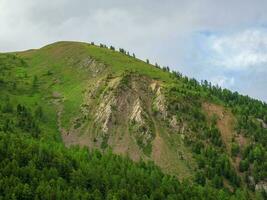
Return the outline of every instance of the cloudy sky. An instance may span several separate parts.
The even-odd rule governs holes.
[[[172,69],[178,70],[184,74],[199,79],[206,79],[221,86],[262,100],[267,102],[267,0],[170,0],[166,1],[156,0],[137,0],[133,1],[125,0],[99,0],[95,1],[89,0],[55,0],[51,1],[43,0],[0,0],[0,52],[37,48],[59,40],[73,40],[99,43],[103,43],[117,47],[122,47],[134,53],[140,58],[147,58],[162,65],[168,65]]]

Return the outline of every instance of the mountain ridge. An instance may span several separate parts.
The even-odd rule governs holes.
[[[162,68],[137,59],[133,56],[128,55],[122,48],[118,53],[114,47],[108,49],[103,43],[99,46],[85,43],[64,41],[51,44],[39,49],[21,52],[2,54],[3,62],[12,63],[7,65],[8,77],[1,76],[2,84],[5,89],[1,96],[2,103],[7,95],[11,105],[24,104],[32,109],[41,108],[45,119],[41,119],[40,126],[41,133],[39,137],[45,140],[55,140],[59,142],[64,142],[66,146],[79,145],[106,152],[111,149],[114,153],[128,157],[137,162],[141,160],[148,162],[152,161],[166,173],[177,177],[181,180],[186,178],[196,182],[201,185],[209,185],[219,189],[223,188],[233,192],[240,188],[247,188],[251,190],[264,188],[266,183],[266,144],[267,138],[265,125],[267,118],[267,104],[212,85],[206,81],[200,83],[177,72],[169,72],[168,67]],[[10,83],[17,85],[11,87]],[[5,107],[4,103],[0,104]]]

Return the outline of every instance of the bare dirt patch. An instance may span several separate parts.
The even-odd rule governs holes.
[[[248,139],[243,136],[244,135],[238,134],[238,137],[237,135],[236,140],[240,147],[242,148],[246,147],[249,143]]]
[[[235,136],[234,125],[236,122],[236,121],[232,113],[226,109],[222,106],[210,103],[204,103],[203,106],[204,111],[206,112],[209,118],[210,118],[215,115],[217,116],[217,126],[220,131],[222,140],[226,146],[227,151],[230,152],[231,150],[231,142],[233,137]]]
[[[129,132],[127,127],[125,127],[124,130],[122,130],[123,128],[117,132],[110,135],[108,143],[114,153],[117,154],[129,157],[131,159],[134,161],[140,161],[140,160],[145,158],[141,150],[136,143],[134,138]]]
[[[226,147],[226,149],[229,155],[231,155],[231,149],[232,139],[234,138],[241,148],[245,146],[248,142],[247,138],[246,138],[240,134],[237,134],[234,129],[234,126],[236,122],[236,120],[232,113],[228,110],[222,106],[214,104],[208,103],[204,103],[203,106],[204,111],[205,111],[210,119],[214,115],[218,116],[217,117],[217,126],[220,131],[221,135],[221,137]],[[230,160],[235,169],[238,174],[241,175],[241,174],[238,169],[239,169],[239,164],[241,160],[241,158],[239,154],[238,156]]]

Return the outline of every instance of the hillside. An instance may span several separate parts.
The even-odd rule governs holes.
[[[199,83],[194,79],[190,79],[177,72],[169,72],[168,68],[160,68],[129,55],[122,49],[118,52],[111,48],[76,42],[58,42],[39,49],[12,53],[0,54],[0,102],[1,114],[0,123],[2,158],[0,172],[2,185],[12,185],[18,178],[22,184],[21,188],[14,190],[15,198],[22,198],[20,190],[32,191],[25,199],[42,194],[41,190],[51,193],[53,185],[61,185],[57,191],[52,192],[55,197],[46,196],[47,199],[56,198],[129,199],[170,199],[193,198],[214,199],[214,194],[219,192],[218,199],[229,199],[230,197],[240,199],[266,198],[267,186],[267,104],[212,85],[206,81]],[[33,175],[19,175],[24,170],[33,171],[30,167],[36,168],[40,177],[45,177],[41,189],[35,186],[32,179]],[[0,194],[10,193],[6,187],[0,187]],[[45,170],[52,170],[50,179]],[[140,191],[140,185],[150,189]],[[135,174],[138,179],[129,183]],[[92,188],[92,180],[99,182]],[[120,185],[124,191],[119,191],[116,184]],[[70,196],[74,191],[81,195]],[[84,175],[89,180],[81,180]],[[189,194],[190,189],[196,193]],[[12,196],[4,196],[7,200]],[[91,169],[98,165],[98,169]],[[16,150],[16,146],[21,150]]]

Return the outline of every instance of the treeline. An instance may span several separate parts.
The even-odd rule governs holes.
[[[203,98],[207,101],[212,101],[219,102],[230,108],[237,119],[236,129],[237,133],[242,135],[249,141],[249,145],[244,148],[241,148],[234,138],[232,145],[232,153],[233,159],[240,158],[239,171],[244,174],[245,180],[252,190],[254,190],[257,183],[261,181],[265,181],[267,176],[267,130],[264,126],[267,122],[267,104],[258,100],[231,91],[227,89],[222,89],[221,87],[212,85],[209,81],[203,81],[199,82],[195,79],[191,79],[178,72],[173,71],[171,76],[178,81],[184,83],[184,85],[177,87],[171,87],[170,92],[176,91],[176,96],[183,95],[187,98],[185,101],[193,103],[191,107],[196,107],[190,111],[190,106],[188,104],[184,110],[194,116],[197,110],[196,105],[201,106],[199,103],[194,100]],[[216,130],[209,129],[203,132],[213,131],[207,135],[214,145],[222,144],[219,140],[220,136]],[[192,124],[198,124],[195,122],[201,122],[202,118],[196,118]],[[230,182],[236,183],[240,182],[238,177]],[[201,130],[203,126],[202,124],[199,128],[195,128],[195,130]],[[218,158],[223,154],[219,154],[214,156]],[[179,108],[183,107],[181,103]],[[175,105],[174,101],[172,104]],[[200,112],[198,115],[201,116]]]
[[[176,85],[172,85],[167,88],[166,93],[167,100],[169,105],[168,110],[173,116],[174,114],[181,124],[186,124],[184,132],[186,132],[185,139],[185,143],[191,148],[198,165],[198,169],[194,180],[201,185],[210,185],[216,188],[225,188],[227,182],[235,190],[240,187],[241,181],[230,161],[229,157],[225,150],[225,146],[221,139],[221,135],[216,125],[217,119],[213,117],[211,124],[208,123],[206,118],[201,109],[201,96],[192,94],[188,90]]]
[[[252,116],[256,118],[259,118],[267,122],[267,105],[266,103],[256,99],[250,98],[252,97],[242,95],[237,92],[233,92],[227,89],[219,87],[218,85],[213,85],[209,82],[206,80],[200,82],[193,78],[190,78],[181,74],[180,72],[172,71],[171,74],[172,77],[179,80],[183,82],[187,85],[188,89],[195,90],[199,92],[205,92],[208,98],[216,98],[223,102],[226,105],[232,108],[233,112],[240,115],[248,116]]]
[[[132,54],[128,51],[123,48],[118,48],[118,52],[119,52],[128,56],[130,56],[134,58],[136,58],[136,57],[135,53],[132,53]],[[157,68],[159,68],[165,71],[166,71],[170,72],[170,68],[167,66],[162,66],[162,67],[156,62],[153,66]],[[100,48],[104,48],[109,49],[113,51],[116,51],[116,48],[113,46],[111,45],[109,48],[107,45],[100,43],[99,46]],[[144,61],[148,64],[150,64],[150,63],[149,59],[147,59]],[[93,42],[92,42],[89,44],[94,46],[97,45]]]
[[[124,48],[119,48],[118,51],[119,52],[128,56],[133,56],[131,57],[136,58],[135,54],[133,53],[134,54],[130,54],[130,52],[125,50]],[[104,48],[109,49],[113,51],[116,51],[116,48],[113,46],[111,45],[109,48],[107,45],[100,43],[99,46],[100,48]],[[92,42],[89,44],[94,46],[95,44],[96,43]]]

